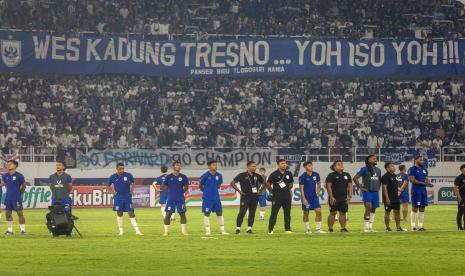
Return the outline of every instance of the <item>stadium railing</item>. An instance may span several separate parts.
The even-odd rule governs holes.
[[[363,162],[368,155],[373,154],[377,156],[379,161],[412,161],[415,156],[419,154],[427,155],[431,159],[440,162],[465,162],[465,147],[444,147],[437,149],[428,149],[424,148],[420,149],[407,147],[385,148],[364,148],[360,147],[346,148],[334,148],[271,148],[276,151],[276,154],[290,161],[300,161],[329,162],[340,159],[346,162]],[[31,147],[9,148],[2,148],[0,154],[0,158],[5,160],[19,155],[21,162],[54,162],[59,159],[63,159],[67,155],[76,157],[77,150],[85,154],[93,148],[82,147],[78,148],[40,147]],[[204,149],[216,150],[220,152],[227,152],[231,150],[241,150],[246,151],[250,150],[271,149],[263,147],[209,147]],[[174,150],[182,150],[188,151],[200,148],[175,147],[164,147],[161,149]],[[156,149],[146,149],[150,151]],[[128,149],[119,149],[123,151]]]

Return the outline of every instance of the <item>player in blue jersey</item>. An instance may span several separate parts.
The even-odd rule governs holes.
[[[187,225],[185,197],[184,194],[188,189],[189,182],[187,176],[181,173],[181,165],[179,161],[174,161],[172,165],[173,172],[166,177],[165,181],[162,186],[163,191],[167,194],[167,201],[165,210],[166,214],[164,222],[164,235],[167,236],[169,232],[170,219],[173,213],[177,210],[181,218],[181,231],[183,235],[187,235]]]
[[[110,177],[108,184],[111,188],[113,195],[113,211],[117,211],[117,222],[119,230],[119,236],[122,236],[124,232],[123,229],[123,216],[124,212],[127,212],[130,218],[131,223],[137,235],[143,235],[139,229],[135,216],[132,200],[132,196],[135,188],[134,182],[134,178],[132,174],[125,172],[124,163],[118,163],[116,167],[117,172]]]
[[[315,212],[316,233],[325,233],[321,229],[321,207],[319,201],[319,196],[321,188],[320,175],[316,172],[313,171],[313,166],[312,162],[308,161],[303,164],[305,171],[299,178],[299,183],[302,200],[303,220],[305,227],[306,235],[311,233],[309,221],[309,211],[314,210]]]
[[[412,209],[411,216],[411,227],[413,231],[425,231],[424,224],[424,212],[427,205],[428,207],[428,200],[426,186],[429,186],[431,183],[429,178],[427,169],[423,167],[424,163],[424,158],[421,156],[417,156],[414,160],[414,165],[409,170],[409,181],[412,183],[411,192]]]
[[[5,198],[4,202],[7,227],[5,234],[9,235],[13,234],[13,222],[12,211],[16,211],[18,218],[20,226],[20,233],[25,235],[25,218],[23,214],[22,197],[22,193],[26,190],[26,185],[24,176],[16,170],[18,166],[18,162],[15,160],[9,160],[7,163],[7,168],[8,172],[2,176],[2,182],[6,189]]]
[[[379,192],[381,185],[381,171],[377,166],[377,155],[368,155],[365,160],[365,165],[367,166],[361,168],[359,172],[352,178],[357,187],[362,191],[362,195],[365,208],[364,218],[365,224],[364,232],[375,232],[373,226],[375,215],[376,210],[379,206]],[[359,178],[362,178],[363,181],[363,185],[359,182]]]
[[[202,211],[204,214],[204,224],[206,232],[206,235],[211,235],[210,222],[210,216],[211,212],[215,212],[217,216],[220,229],[220,233],[223,235],[229,235],[225,232],[224,223],[224,219],[222,213],[222,206],[220,196],[218,191],[223,183],[223,179],[221,174],[217,170],[217,163],[215,160],[207,162],[208,167],[208,171],[203,174],[200,178],[200,188],[203,193],[202,200]]]
[[[165,210],[167,197],[165,192],[161,189],[161,187],[165,180],[167,175],[168,167],[162,165],[161,169],[161,173],[162,173],[160,176],[156,177],[152,185],[155,190],[159,190],[160,192],[160,197],[159,201],[160,207],[162,213],[163,219],[163,221],[166,215],[166,214]],[[174,215],[171,219],[171,221],[174,221]]]
[[[399,174],[395,177],[398,182],[399,189],[400,188],[404,187],[400,195],[400,197],[402,208],[402,219],[400,220],[406,221],[407,219],[408,212],[409,196],[409,192],[408,183],[409,185],[408,175],[406,172],[406,166],[404,165],[400,165],[399,168]]]
[[[266,200],[268,196],[267,189],[264,189],[259,195],[259,202],[260,212],[259,210],[260,216],[260,220],[264,220],[265,218],[266,208],[267,204],[267,200]],[[262,168],[259,169],[259,173],[266,182],[267,177],[266,174],[266,169],[262,167]]]
[[[52,194],[52,205],[63,205],[66,213],[72,214],[72,209],[73,201],[69,195],[72,189],[73,181],[71,176],[65,172],[66,168],[66,164],[64,161],[58,160],[56,162],[56,173],[50,175],[49,180],[49,184]],[[74,216],[73,219],[77,219]]]

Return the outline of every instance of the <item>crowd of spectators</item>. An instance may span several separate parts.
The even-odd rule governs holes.
[[[438,37],[455,38],[465,37],[465,13],[463,1],[449,0],[310,0],[171,0],[0,0],[0,28],[15,29],[112,33],[133,33],[150,35],[215,34],[254,35],[305,35],[314,37],[375,38],[394,37],[399,38],[434,38]]]
[[[16,148],[25,146],[46,147],[133,148],[182,147],[275,147],[338,148],[359,147],[364,148],[409,147],[438,148],[444,146],[463,146],[465,139],[465,88],[463,80],[436,81],[432,80],[406,81],[375,80],[269,79],[235,79],[225,78],[203,79],[175,79],[120,75],[102,76],[29,76],[13,74],[0,74],[0,147],[5,148]]]

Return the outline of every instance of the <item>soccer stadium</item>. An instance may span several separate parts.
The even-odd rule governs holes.
[[[1,275],[364,275],[462,275],[465,225],[465,1],[459,0],[37,0],[0,0],[0,217]]]

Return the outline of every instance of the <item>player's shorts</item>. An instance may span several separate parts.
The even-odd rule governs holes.
[[[267,193],[263,193],[265,194],[260,194],[259,197],[259,206],[262,208],[267,206],[267,201],[266,199],[268,195]]]
[[[221,201],[218,197],[218,199],[210,200],[203,200],[202,203],[202,212],[205,213],[212,213],[210,212],[221,213],[222,211],[222,206]]]
[[[21,211],[23,210],[22,199],[20,198],[18,199],[5,199],[4,203],[5,209],[5,210],[10,211]]]
[[[414,208],[419,208],[417,207],[423,208],[427,206],[428,206],[428,199],[426,187],[422,189],[412,189],[411,195],[411,199],[412,205]]]
[[[178,213],[184,213],[187,211],[185,203],[185,200],[173,200],[167,199],[165,210],[165,212],[170,213],[175,213],[176,209]]]
[[[386,205],[386,203],[384,203],[384,207],[386,212],[390,212],[392,210],[396,211],[400,211],[400,202],[396,202],[394,203],[389,204],[391,205]]]
[[[370,191],[366,191],[362,193],[362,195],[364,204],[369,203],[371,203],[373,209],[374,208],[378,208],[379,206],[379,192]]]
[[[402,193],[401,191],[400,198],[401,203],[409,203],[409,195],[408,190],[404,190]]]
[[[161,191],[160,194],[159,203],[164,205],[164,203],[165,205],[167,201],[167,197],[165,192]]]
[[[307,200],[309,205],[305,206],[307,205],[302,204],[302,210],[305,211],[310,211],[316,209],[321,208],[319,201],[319,198],[316,196],[309,196],[305,195],[306,200]]]
[[[335,201],[337,202],[333,205],[329,204],[330,208],[330,212],[334,212],[338,211],[344,213],[346,213],[348,210],[348,206],[347,201],[343,200],[344,201]]]
[[[72,207],[73,203],[71,198],[69,197],[65,197],[61,199],[53,199],[52,197],[52,205],[59,204],[64,205],[64,208],[65,212],[70,213],[72,212]]]
[[[113,199],[113,211],[120,212],[133,212],[134,210],[132,200],[132,196],[130,195],[115,195],[115,196]]]

